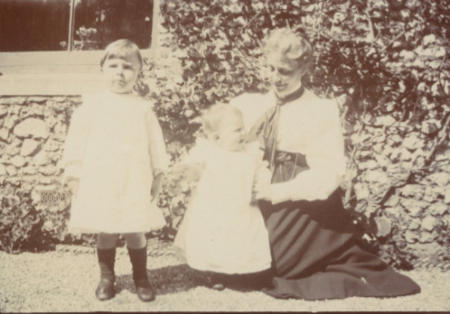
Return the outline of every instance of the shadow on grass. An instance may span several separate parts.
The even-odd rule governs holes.
[[[215,273],[198,271],[191,268],[186,264],[170,266],[150,270],[147,270],[149,280],[155,289],[158,295],[162,295],[175,293],[189,290],[200,286],[207,287],[211,287],[213,283],[217,280],[225,284],[226,288],[243,292],[249,292],[262,289],[270,286],[270,270],[256,273],[241,275],[226,275]],[[123,290],[128,290],[134,293],[136,292],[133,280],[131,275],[123,275],[116,278],[116,289],[117,293]]]
[[[193,270],[186,264],[180,264],[182,265],[169,266],[156,269],[147,270],[149,280],[155,289],[157,294],[160,295],[169,294],[188,290],[200,286],[207,286],[210,280],[207,274]],[[131,275],[124,275],[116,277],[116,292],[118,293],[123,290],[128,290],[135,294],[135,286]]]

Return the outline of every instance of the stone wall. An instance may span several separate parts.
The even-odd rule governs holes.
[[[70,203],[70,197],[62,187],[61,178],[63,171],[58,164],[63,152],[63,146],[67,131],[67,127],[74,107],[81,103],[80,96],[32,96],[14,97],[2,96],[0,100],[0,181],[0,198],[4,197],[10,200],[20,198],[20,193],[31,191],[32,204],[37,210],[45,212],[46,221],[43,229],[54,234],[60,233],[65,224],[64,219],[67,215],[67,208]],[[17,200],[19,206],[24,205],[21,200]]]
[[[399,122],[390,116],[384,116],[357,124],[349,138],[354,146],[352,157],[352,169],[355,178],[353,188],[357,211],[372,219],[374,232],[380,240],[386,239],[387,245],[384,249],[385,259],[396,262],[393,255],[403,255],[412,265],[429,266],[439,265],[448,269],[450,265],[450,228],[450,153],[448,120],[444,126],[437,120],[429,119],[420,124]]]
[[[347,192],[347,200],[353,200],[357,210],[367,216],[373,218],[375,231],[379,239],[385,239],[384,259],[395,264],[394,255],[399,254],[411,257],[411,264],[416,266],[437,265],[448,267],[450,258],[448,233],[450,224],[450,153],[448,129],[437,122],[427,122],[421,125],[413,126],[386,116],[355,124],[347,137],[354,149],[350,154],[350,176],[354,177],[352,188],[353,194]],[[37,209],[45,212],[47,218],[45,230],[55,230],[64,225],[71,199],[61,187],[61,178],[63,171],[58,165],[62,152],[67,129],[73,109],[80,104],[80,96],[1,96],[0,101],[0,186],[7,182],[26,191],[32,191],[32,201]],[[49,191],[60,200],[45,199],[45,191]],[[5,188],[0,191],[0,197],[12,192]]]

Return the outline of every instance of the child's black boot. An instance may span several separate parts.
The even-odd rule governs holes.
[[[115,291],[114,287],[115,279],[114,269],[116,248],[108,249],[101,249],[97,248],[97,252],[100,269],[100,281],[95,292],[97,298],[102,301],[110,299],[115,296]]]
[[[128,248],[131,264],[132,262],[133,276],[134,282],[136,287],[136,291],[138,296],[141,301],[147,302],[151,301],[155,299],[155,292],[148,280],[146,264],[147,264],[147,251],[146,247],[139,249],[132,249]]]

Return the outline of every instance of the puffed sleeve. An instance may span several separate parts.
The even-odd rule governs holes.
[[[345,173],[345,165],[344,142],[340,119],[338,106],[333,100],[322,106],[319,114],[314,117],[317,119],[317,127],[311,137],[311,142],[307,147],[305,153],[307,163],[310,169],[299,173],[293,180],[278,184],[273,184],[272,193],[272,201],[279,202],[286,200],[305,200],[310,201],[327,199],[332,192],[339,186]]]
[[[159,172],[165,172],[169,165],[169,159],[168,155],[166,151],[166,147],[161,127],[157,118],[153,111],[149,108],[146,114],[147,126],[149,145],[149,152],[153,174],[157,174]]]
[[[79,178],[81,174],[81,169],[83,161],[90,130],[90,125],[92,117],[89,113],[89,103],[86,96],[83,96],[83,103],[73,112],[70,123],[64,146],[64,150],[60,164],[64,169],[64,177],[72,177]]]

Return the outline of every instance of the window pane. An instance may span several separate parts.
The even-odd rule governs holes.
[[[74,49],[78,50],[103,49],[109,42],[122,38],[127,38],[133,40],[141,48],[148,48],[150,45],[152,22],[152,0],[76,0],[75,20]]]
[[[60,50],[66,48],[61,43],[67,41],[68,31],[70,4],[70,0],[0,0],[0,51],[27,51],[50,50]]]

